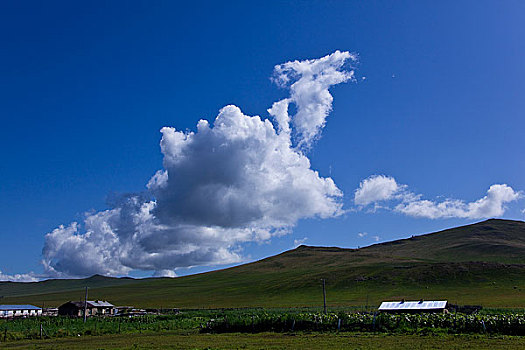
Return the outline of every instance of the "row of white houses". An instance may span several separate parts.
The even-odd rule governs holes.
[[[116,315],[122,308],[116,307],[112,304],[106,301],[94,300],[96,301],[77,301],[79,302],[70,301],[57,308],[50,308],[44,309],[31,305],[0,305],[0,318],[12,318],[36,316],[59,316],[57,315],[82,317],[86,309],[86,316],[93,316]],[[129,309],[129,307],[125,307],[124,309]]]
[[[68,302],[57,308],[48,308],[43,310],[42,308],[31,305],[0,305],[0,318],[12,318],[36,316],[56,316],[61,315],[78,317],[83,316],[85,308],[87,316],[95,316],[112,315],[116,314],[119,309],[106,301],[101,301],[98,300],[94,301],[90,301]]]
[[[0,305],[0,318],[24,317],[33,316],[38,316],[42,315],[42,308],[31,305]]]

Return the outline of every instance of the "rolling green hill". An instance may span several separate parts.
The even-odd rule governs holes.
[[[171,279],[167,278],[133,279],[96,276],[78,280],[51,280],[33,283],[0,282],[0,303],[32,303],[38,305],[58,305],[69,300],[80,300],[84,286],[90,286],[90,299],[105,299],[119,305],[133,305],[143,307],[180,307],[185,308],[318,306],[322,304],[321,278],[326,278],[328,305],[376,305],[383,299],[443,299],[462,304],[479,304],[489,307],[525,307],[525,222],[493,219],[474,224],[357,249],[303,246],[259,261],[227,269]]]

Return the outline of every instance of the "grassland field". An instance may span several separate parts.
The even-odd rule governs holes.
[[[160,349],[203,349],[298,349],[394,349],[486,349],[525,349],[525,337],[495,336],[449,335],[431,336],[347,333],[305,333],[297,334],[267,333],[249,334],[241,333],[219,334],[202,334],[195,331],[182,331],[178,330],[160,333],[152,332],[140,334],[123,334],[40,340],[24,340],[16,342],[0,343],[0,348],[5,349]]]

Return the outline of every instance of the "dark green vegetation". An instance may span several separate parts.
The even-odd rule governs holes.
[[[301,312],[292,309],[281,310],[247,309],[241,310],[190,311],[171,315],[148,315],[137,317],[121,317],[89,318],[85,324],[82,318],[54,317],[36,317],[24,319],[0,320],[0,341],[5,342],[14,340],[119,334],[125,333],[162,332],[175,330],[198,331],[202,333],[231,333],[235,332],[250,333],[273,332],[358,332],[420,334],[425,335],[462,334],[525,335],[525,316],[521,314],[489,314],[479,315],[451,314],[390,314],[356,313],[341,311],[337,313]]]
[[[520,221],[489,220],[475,224],[358,249],[350,249],[300,246],[296,249],[256,262],[222,270],[172,279],[119,279],[96,276],[83,280],[56,280],[34,283],[0,283],[0,303],[32,303],[36,305],[59,305],[65,301],[82,299],[84,286],[90,286],[90,298],[108,300],[117,305],[131,305],[142,307],[214,308],[221,307],[294,307],[322,305],[321,278],[326,278],[328,307],[346,305],[377,306],[381,300],[412,299],[446,299],[453,303],[482,305],[486,307],[511,307],[520,308],[525,306],[525,223]]]
[[[372,332],[421,334],[425,335],[434,334],[483,334],[514,335],[525,336],[525,318],[524,314],[488,315],[443,314],[396,314],[348,313],[344,312],[324,314],[320,313],[282,313],[262,312],[249,314],[245,313],[237,313],[216,318],[208,322],[201,331],[211,333],[221,333],[242,332],[246,333],[271,332],[317,331],[330,332]]]
[[[211,314],[204,314],[197,312],[175,315],[149,315],[131,318],[125,317],[111,317],[99,318],[97,317],[89,318],[85,324],[82,318],[56,317],[34,317],[25,319],[3,320],[0,319],[0,341],[5,342],[24,339],[57,338],[76,336],[90,336],[99,335],[143,333],[148,331],[153,332],[159,332],[174,330],[195,330],[210,320]]]

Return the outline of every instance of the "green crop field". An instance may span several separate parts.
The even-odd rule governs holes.
[[[465,334],[525,336],[525,315],[521,313],[488,313],[473,315],[459,313],[439,314],[388,314],[366,313],[344,310],[334,313],[326,313],[292,309],[232,309],[228,310],[206,310],[186,311],[181,313],[160,315],[147,315],[132,317],[90,317],[85,323],[82,318],[56,317],[38,317],[10,319],[0,319],[0,341],[6,342],[27,339],[58,338],[64,337],[142,333],[152,331],[160,333],[175,330],[197,330],[203,333],[251,333],[274,332],[282,333],[309,332],[358,332],[433,335],[458,334]]]
[[[0,320],[0,348],[39,349],[56,348],[79,349],[117,349],[130,348],[153,349],[167,348],[184,349],[335,349],[343,348],[368,349],[386,348],[399,349],[412,347],[424,349],[488,349],[523,348],[525,344],[525,315],[518,313],[468,315],[462,314],[385,314],[359,313],[344,311],[326,314],[304,310],[286,309],[244,309],[240,310],[198,310],[169,315],[151,315],[131,318],[119,317],[89,318],[85,324],[81,318],[55,317],[37,317],[24,319]]]
[[[77,280],[51,280],[33,283],[0,282],[0,304],[28,304],[57,306],[69,300],[82,300],[84,286],[90,287],[90,299],[108,300],[116,305],[132,305],[137,307],[220,308],[257,307],[313,307],[322,305],[321,279],[326,279],[328,307],[346,306],[375,307],[383,300],[410,299],[444,299],[453,303],[482,305],[486,307],[525,308],[525,223],[520,221],[488,220],[479,223],[425,235],[415,236],[405,239],[357,249],[301,246],[293,250],[259,261],[227,269],[176,278],[154,278],[146,279],[112,278],[100,276]]]
[[[524,348],[525,337],[508,336],[514,334],[525,334],[524,314],[458,315],[429,314],[421,315],[383,315],[376,317],[372,314],[347,313],[327,314],[287,310],[249,310],[193,311],[172,315],[125,318],[114,317],[90,318],[85,325],[81,319],[62,317],[46,317],[0,321],[0,348],[37,349],[65,348],[70,349],[158,349],[163,348],[186,349],[335,349],[343,348],[364,349],[402,349],[412,347],[423,349],[487,349],[491,348],[504,349]],[[44,331],[39,334],[41,325]]]

